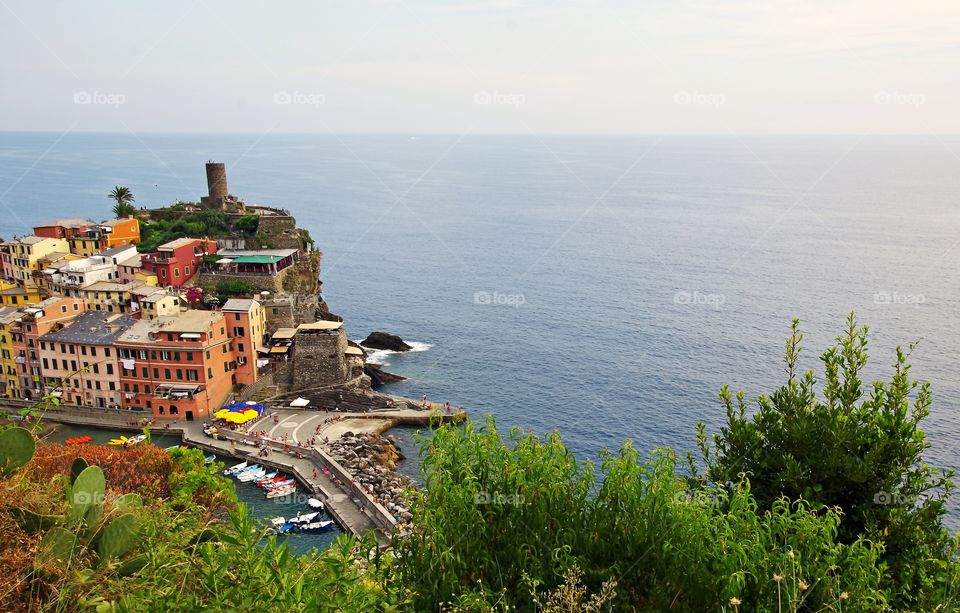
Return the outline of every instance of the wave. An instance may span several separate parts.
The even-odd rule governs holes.
[[[412,348],[405,352],[401,352],[390,350],[371,349],[364,347],[364,349],[367,353],[367,361],[380,364],[385,367],[391,365],[388,360],[389,356],[396,354],[406,354],[426,351],[434,346],[429,343],[405,340],[404,342]],[[356,341],[359,346],[361,339]]]

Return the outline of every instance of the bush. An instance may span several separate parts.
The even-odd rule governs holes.
[[[251,295],[259,291],[257,287],[245,281],[236,279],[223,280],[218,282],[216,288],[216,292],[218,296],[223,297],[246,296]]]

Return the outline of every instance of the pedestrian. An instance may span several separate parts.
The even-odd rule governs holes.
[[[315,466],[313,469],[313,478],[316,480],[318,477],[318,472]]]

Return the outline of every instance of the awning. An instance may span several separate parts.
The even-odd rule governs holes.
[[[299,397],[291,402],[289,406],[294,407],[305,407],[309,405],[310,401],[307,399]]]
[[[181,333],[179,337],[182,339],[200,339],[201,335],[198,333]]]
[[[311,323],[300,324],[297,328],[298,331],[326,331],[337,330],[343,326],[343,322],[329,321],[324,320]]]
[[[216,264],[221,265],[229,264],[229,263],[233,262],[233,259],[229,258],[222,258],[218,260],[217,260]]]
[[[273,339],[292,339],[296,333],[296,329],[292,328],[279,328],[272,336]]]
[[[352,346],[348,346],[344,352],[347,355],[354,355],[363,356],[364,354],[363,350],[357,347]]]
[[[290,347],[288,346],[275,346],[270,349],[270,354],[280,354],[287,353]]]

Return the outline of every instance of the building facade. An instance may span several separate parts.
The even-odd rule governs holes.
[[[266,320],[266,311],[258,301],[253,299],[238,299],[234,298],[227,301],[222,308],[222,312],[227,324],[227,332],[233,341],[233,347],[237,362],[236,373],[236,385],[250,385],[258,379],[258,370],[257,363],[259,354],[267,352],[265,340],[267,327]]]
[[[43,396],[44,386],[42,378],[42,366],[39,353],[39,337],[51,331],[65,326],[75,317],[83,312],[83,299],[55,296],[30,306],[20,309],[21,315],[19,321],[11,326],[15,353],[14,360],[17,365],[17,373],[19,380],[19,398],[28,399],[37,399]]]
[[[206,255],[216,253],[217,246],[215,241],[190,238],[180,238],[159,246],[157,252],[141,256],[141,261],[144,271],[156,275],[159,286],[167,286],[180,287],[197,272],[202,258]]]

